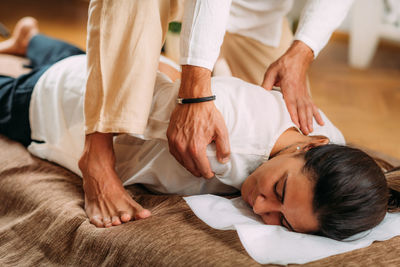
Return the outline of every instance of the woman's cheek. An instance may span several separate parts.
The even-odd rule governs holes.
[[[280,217],[279,213],[273,212],[275,213],[266,213],[261,215],[262,219],[263,220],[265,224],[270,225],[281,225],[280,218]]]
[[[243,198],[247,201],[247,199],[249,195],[253,190],[253,188],[255,185],[255,178],[252,173],[247,179],[246,179],[242,185],[241,192]]]
[[[247,178],[242,185],[241,190],[241,195],[244,200],[246,200],[246,198],[249,193],[249,183],[248,179],[250,178]]]

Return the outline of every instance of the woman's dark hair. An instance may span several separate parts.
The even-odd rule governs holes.
[[[398,192],[400,188],[389,188],[384,173],[374,160],[364,152],[358,149],[344,146],[330,144],[329,145],[314,147],[305,153],[305,162],[304,171],[310,174],[312,179],[315,183],[314,192],[313,207],[319,222],[319,230],[316,234],[328,237],[337,240],[341,240],[363,231],[370,229],[379,224],[383,219],[388,208],[394,210],[399,207],[400,194]],[[400,187],[398,174],[393,180],[397,182],[397,186]]]

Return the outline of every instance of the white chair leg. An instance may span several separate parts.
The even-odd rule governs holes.
[[[380,28],[382,23],[383,7],[383,0],[356,0],[352,10],[352,19],[350,33],[349,63],[352,67],[361,68],[367,68],[369,65],[375,53],[378,44]]]

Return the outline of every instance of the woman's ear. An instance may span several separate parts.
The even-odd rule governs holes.
[[[303,151],[307,151],[315,147],[329,144],[330,141],[328,137],[320,135],[316,135],[318,136],[309,136],[310,139],[308,143],[303,147]]]

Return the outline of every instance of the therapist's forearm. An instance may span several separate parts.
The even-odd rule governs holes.
[[[209,69],[201,67],[189,65],[182,65],[182,77],[181,86],[179,92],[179,97],[186,98],[196,98],[210,96],[211,94],[211,72]]]

